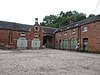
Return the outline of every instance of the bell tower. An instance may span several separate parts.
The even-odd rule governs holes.
[[[35,24],[38,24],[38,18],[35,18]]]

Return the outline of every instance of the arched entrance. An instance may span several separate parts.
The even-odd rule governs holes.
[[[53,48],[54,46],[54,39],[52,38],[55,38],[51,35],[46,35],[48,34],[44,35],[43,40],[43,45],[47,48]]]

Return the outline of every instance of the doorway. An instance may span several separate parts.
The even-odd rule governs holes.
[[[88,51],[88,38],[83,38],[83,51]]]

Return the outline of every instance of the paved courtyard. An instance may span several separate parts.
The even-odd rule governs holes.
[[[65,51],[49,49],[42,49],[40,50],[24,50],[16,51],[12,51],[6,50],[8,51],[0,50],[0,75],[100,75],[100,54],[84,53],[69,51]]]

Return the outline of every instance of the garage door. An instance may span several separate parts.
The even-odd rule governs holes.
[[[64,49],[68,49],[68,39],[64,39]]]
[[[40,40],[38,39],[33,39],[32,42],[31,47],[34,48],[39,48],[40,46]]]
[[[76,49],[77,43],[77,38],[72,38],[71,41],[71,49]]]
[[[27,39],[23,37],[18,39],[17,40],[17,48],[27,48]]]

